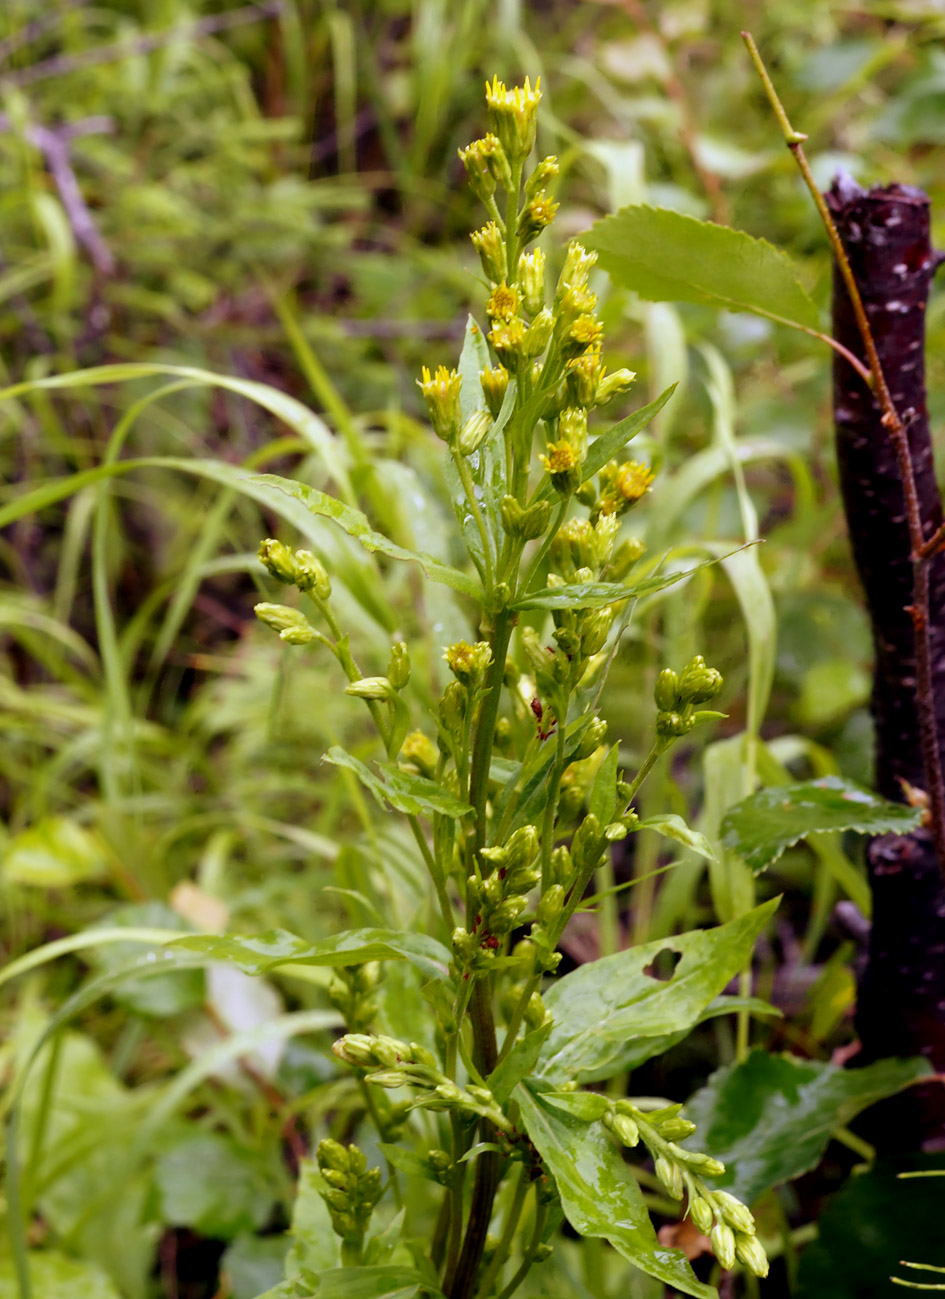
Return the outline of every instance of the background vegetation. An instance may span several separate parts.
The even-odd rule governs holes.
[[[481,132],[484,77],[543,77],[539,150],[562,161],[559,241],[624,203],[644,201],[732,224],[790,249],[826,309],[830,269],[821,229],[768,115],[737,32],[751,26],[824,185],[843,166],[862,184],[895,180],[927,189],[938,226],[945,182],[945,17],[934,1],[756,4],[567,0],[287,0],[242,6],[208,0],[7,0],[0,17],[0,363],[5,387],[100,365],[122,366],[98,382],[8,391],[0,403],[0,808],[0,941],[7,962],[62,938],[64,954],[3,988],[1,1066],[11,1086],[51,1017],[89,980],[141,953],[117,944],[70,948],[70,939],[107,925],[255,932],[281,926],[311,938],[417,908],[426,889],[408,838],[320,755],[335,742],[357,752],[368,733],[323,660],[286,651],[257,629],[251,606],[268,587],[254,555],[258,537],[292,529],[226,478],[226,465],[273,470],[322,487],[328,478],[402,544],[443,554],[448,520],[438,444],[425,426],[414,381],[422,365],[454,364],[479,271],[467,234],[476,217],[455,150]],[[651,555],[700,540],[720,552],[757,533],[765,538],[753,576],[719,566],[636,608],[610,681],[612,730],[630,764],[646,753],[656,671],[702,652],[725,673],[727,723],[675,753],[645,793],[655,809],[671,805],[713,836],[724,808],[762,780],[835,772],[870,783],[869,635],[852,576],[832,464],[827,351],[750,316],[644,302],[599,282],[611,356],[640,376],[620,415],[678,381],[677,394],[638,443],[659,473],[635,524]],[[252,1299],[281,1280],[299,1161],[314,1137],[345,1134],[364,1101],[326,1053],[337,1019],[319,968],[254,981],[218,966],[108,988],[76,1003],[27,1087],[20,1133],[30,1245],[48,1251],[34,1278],[37,1295]],[[758,900],[786,893],[757,964],[756,985],[785,1015],[752,1028],[756,1044],[841,1063],[851,1046],[854,981],[869,902],[855,839],[790,850],[759,884]],[[765,1230],[783,1243],[766,1294],[868,1294],[850,1279],[863,1252],[837,1193],[882,1200],[891,1244],[868,1265],[885,1277],[901,1253],[941,1264],[920,1223],[935,1194],[848,1178],[870,1149],[843,1129],[816,1171],[767,1195]],[[384,671],[392,632],[403,633],[431,690],[441,678],[440,646],[468,632],[455,603],[312,522],[366,671]],[[727,919],[724,880],[690,856],[573,927],[569,960]],[[653,1295],[653,1286],[596,1243],[565,1242],[523,1295]],[[736,1054],[730,1021],[716,1019],[634,1079],[635,1088],[684,1100]],[[945,417],[945,312],[930,304],[929,383],[933,428]],[[654,835],[613,865],[619,883],[670,863]],[[747,765],[723,741],[758,726],[764,741]],[[110,479],[94,470],[116,457],[162,460]],[[298,1220],[295,1250],[317,1249],[319,1225]],[[405,997],[395,966],[378,994],[389,1007]],[[0,1246],[0,1295],[16,1295],[11,1263]],[[804,1250],[822,1207],[825,1244]]]

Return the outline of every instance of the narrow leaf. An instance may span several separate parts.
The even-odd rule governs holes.
[[[378,763],[377,767],[384,778],[377,777],[367,766],[338,746],[333,746],[324,757],[325,762],[352,770],[381,806],[390,806],[408,815],[431,815],[435,813],[452,817],[462,817],[472,810],[470,806],[450,794],[436,782],[420,776],[401,771],[395,764]]]
[[[689,827],[683,819],[676,814],[668,813],[652,816],[641,820],[639,828],[653,830],[662,835],[680,843],[709,860],[716,860],[710,843],[704,834]]]
[[[487,1079],[487,1085],[500,1105],[507,1100],[518,1083],[532,1073],[552,1026],[550,1020],[520,1039]]]
[[[346,931],[315,943],[309,943],[288,931],[271,930],[257,936],[234,937],[210,935],[187,936],[169,945],[173,949],[181,949],[202,954],[213,960],[227,962],[250,974],[263,974],[283,966],[299,965],[330,966],[353,965],[375,960],[406,959],[426,977],[441,980],[447,979],[450,954],[439,942],[423,934],[382,929],[362,929]]]
[[[888,801],[852,781],[831,775],[813,781],[763,789],[730,808],[722,819],[720,830],[722,845],[739,856],[757,873],[774,863],[786,848],[816,832],[850,830],[872,835],[887,833],[907,834],[918,826],[922,814],[919,809]]]

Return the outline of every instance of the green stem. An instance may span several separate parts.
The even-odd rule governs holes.
[[[550,887],[551,862],[559,789],[562,776],[567,764],[566,735],[567,704],[565,702],[558,712],[557,721],[556,752],[555,760],[547,793],[541,835],[541,882],[542,894]]]
[[[876,1151],[874,1147],[844,1125],[833,1130],[832,1137],[862,1158],[869,1164],[875,1163]]]
[[[451,448],[451,453],[462,483],[466,497],[478,531],[482,545],[485,570],[484,579],[486,591],[491,592],[494,588],[495,581],[490,538],[475,494],[475,486],[466,457]]]
[[[494,736],[503,686],[507,654],[515,618],[514,612],[504,607],[497,615],[491,640],[492,660],[485,683],[485,695],[480,710],[475,733],[469,787],[469,801],[475,811],[476,821],[477,849],[486,845],[486,797]]]
[[[628,805],[668,746],[665,742],[656,741],[647,756],[630,785],[627,800]]]
[[[539,1205],[536,1210],[536,1217],[532,1237],[521,1264],[511,1279],[498,1295],[496,1299],[509,1299],[523,1282],[531,1269],[535,1256],[542,1242],[541,1238],[544,1228],[547,1211],[545,1205]],[[584,1243],[585,1248],[594,1242],[587,1240]]]
[[[359,1085],[367,1111],[382,1142],[388,1139],[388,1134],[377,1107],[375,1098],[369,1085],[363,1076],[359,1080]],[[402,1207],[403,1203],[402,1195],[397,1172],[390,1160],[385,1155],[385,1160],[394,1201],[398,1210]]]

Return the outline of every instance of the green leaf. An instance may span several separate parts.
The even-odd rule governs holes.
[[[386,1266],[376,1267],[349,1267],[320,1272],[317,1288],[314,1292],[316,1299],[408,1299],[421,1290],[432,1299],[444,1299],[442,1292],[420,1273],[410,1268]]]
[[[677,814],[667,813],[646,818],[640,821],[639,828],[652,830],[668,838],[675,840],[695,852],[710,860],[714,860],[715,856],[710,843],[705,835],[693,829]]]
[[[57,816],[43,819],[10,839],[3,851],[2,876],[7,882],[37,888],[67,888],[82,882],[101,878],[107,870],[104,846],[94,833],[71,818]]]
[[[599,1120],[611,1109],[611,1102],[608,1097],[597,1092],[582,1091],[568,1092],[555,1092],[541,1092],[542,1102],[562,1111],[583,1122],[594,1122]]]
[[[123,905],[104,916],[102,927],[108,931],[127,927],[133,935],[127,943],[108,943],[89,949],[86,958],[89,964],[103,973],[118,973],[133,964],[144,962],[170,964],[158,946],[143,950],[135,934],[151,929],[178,930],[185,934],[192,928],[166,903],[154,901]],[[111,994],[117,1002],[142,1016],[167,1017],[202,1007],[206,994],[204,972],[198,969],[177,970],[169,970],[153,976],[137,977],[130,975],[115,986]]]
[[[648,404],[619,421],[590,443],[582,471],[582,481],[587,481],[612,459],[618,456],[625,446],[645,427],[655,418],[673,395],[678,385],[674,383]],[[536,499],[552,499],[556,492],[549,478],[537,493]]]
[[[619,744],[615,743],[609,750],[595,777],[591,790],[589,801],[589,813],[594,815],[603,827],[613,820],[617,807],[617,789]]]
[[[472,812],[471,806],[452,795],[436,782],[421,776],[402,771],[395,763],[376,763],[385,779],[378,778],[367,766],[338,746],[333,746],[324,756],[324,761],[353,771],[382,807],[389,806],[409,815],[427,815],[438,814],[458,818]]]
[[[260,1229],[270,1216],[274,1200],[254,1166],[250,1152],[242,1148],[230,1137],[214,1132],[191,1132],[162,1151],[155,1168],[156,1183],[160,1199],[162,1221],[172,1226],[188,1227],[212,1239],[231,1240],[242,1232],[251,1232]]]
[[[724,1162],[727,1172],[715,1180],[750,1205],[767,1189],[798,1176],[817,1165],[834,1129],[849,1123],[862,1110],[932,1072],[926,1060],[884,1060],[862,1068],[845,1070],[830,1064],[754,1050],[743,1063],[718,1070],[686,1106],[686,1116],[698,1125],[698,1147]]]
[[[258,936],[230,937],[211,935],[192,935],[170,944],[171,950],[182,949],[232,964],[250,974],[263,974],[283,966],[301,965],[330,966],[353,965],[375,960],[406,959],[427,978],[446,980],[451,956],[447,949],[434,939],[423,934],[382,929],[353,929],[312,944],[285,930],[271,930]]]
[[[487,1085],[500,1105],[506,1101],[520,1081],[530,1075],[534,1069],[544,1044],[551,1031],[552,1025],[550,1019],[518,1040],[508,1054],[488,1077]]]
[[[669,210],[634,204],[594,224],[581,239],[585,246],[598,252],[601,265],[617,283],[652,301],[706,301],[733,311],[749,311],[799,328],[818,329],[820,324],[818,310],[800,283],[797,272],[787,256],[768,242],[739,231]]]
[[[80,1296],[84,1299],[120,1299],[119,1293],[103,1271],[93,1264],[53,1251],[33,1251],[28,1256],[34,1299],[75,1299]],[[0,1299],[20,1299],[21,1292],[17,1282],[12,1262],[9,1258],[0,1258]]]
[[[697,1280],[682,1252],[663,1246],[658,1240],[646,1208],[639,1185],[618,1151],[598,1124],[589,1124],[546,1104],[544,1097],[521,1085],[516,1094],[526,1130],[556,1182],[566,1217],[580,1235],[607,1239],[619,1253],[646,1274],[687,1295],[702,1299],[714,1299],[717,1291]]]
[[[525,594],[514,601],[510,607],[521,610],[538,609],[554,610],[569,609],[588,609],[616,603],[632,597],[634,593],[632,589],[620,583],[600,582],[570,582]]]
[[[738,855],[757,873],[774,863],[786,848],[816,832],[851,830],[870,835],[888,833],[907,834],[918,826],[921,814],[919,809],[888,801],[852,781],[831,775],[812,781],[760,790],[729,809],[722,820],[720,829],[722,846]]]
[[[545,1004],[555,1023],[539,1063],[539,1076],[552,1081],[597,1081],[610,1077],[616,1070],[614,1063],[630,1040],[678,1033],[692,1028],[710,1003],[749,959],[753,944],[777,906],[776,898],[743,916],[711,930],[701,930],[645,944],[581,966],[556,982],[545,996]],[[658,955],[667,950],[682,956],[670,979],[664,981],[647,972]]]
[[[882,1161],[862,1175],[851,1178],[818,1215],[818,1235],[802,1252],[795,1293],[798,1299],[883,1299],[901,1293],[890,1284],[891,1276],[929,1287],[945,1281],[941,1275],[920,1270],[923,1263],[940,1270],[945,1266],[945,1233],[942,1229],[942,1183],[924,1178],[898,1178],[898,1172],[945,1170],[945,1155],[905,1152],[894,1161]]]

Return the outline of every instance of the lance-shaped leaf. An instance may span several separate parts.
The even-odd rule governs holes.
[[[662,1246],[656,1235],[638,1184],[618,1151],[599,1124],[586,1122],[544,1102],[541,1096],[523,1085],[516,1090],[524,1126],[556,1182],[565,1215],[573,1227],[583,1236],[605,1238],[627,1260],[646,1273],[681,1293],[701,1299],[715,1299],[717,1291],[697,1280],[683,1252]]]
[[[754,1050],[743,1063],[718,1070],[686,1106],[686,1116],[698,1126],[698,1148],[724,1162],[727,1171],[715,1180],[750,1205],[766,1190],[812,1169],[819,1161],[833,1130],[850,1122],[862,1110],[932,1072],[924,1059],[884,1060],[858,1069],[844,1070],[830,1064]]]
[[[353,771],[382,807],[391,807],[408,815],[431,815],[435,813],[451,817],[462,817],[472,810],[470,805],[452,795],[435,781],[402,770],[393,763],[378,763],[377,767],[383,778],[376,775],[367,766],[338,746],[334,746],[324,755],[324,761]]]
[[[757,873],[774,863],[786,848],[814,833],[851,830],[872,835],[887,833],[907,834],[918,826],[921,814],[919,809],[888,801],[856,783],[831,775],[813,781],[763,789],[731,807],[722,819],[720,830],[722,845],[739,856]]]
[[[739,231],[670,210],[635,204],[595,223],[581,239],[585,246],[598,252],[601,265],[617,283],[652,301],[707,301],[732,311],[749,311],[795,327],[819,329],[819,312],[798,279],[797,271],[787,256],[768,242]]]
[[[544,998],[555,1024],[539,1061],[539,1076],[557,1082],[573,1078],[587,1082],[611,1077],[628,1042],[679,1033],[694,1026],[706,1008],[749,959],[755,940],[778,905],[775,898],[750,912],[717,928],[692,932],[645,944],[581,966],[556,982]],[[665,981],[658,977],[653,963],[664,950],[680,957],[671,977]]]
[[[669,587],[704,568],[718,563],[727,556],[719,556],[702,561],[685,570],[653,574],[632,585],[608,582],[565,583],[529,592],[512,602],[511,607],[518,610],[541,609],[553,610],[573,608],[578,609],[595,608],[618,603],[624,600],[653,594]]]
[[[249,974],[262,974],[282,966],[300,965],[329,966],[353,965],[375,960],[406,959],[428,978],[446,980],[451,957],[447,949],[434,939],[423,934],[382,929],[361,929],[348,931],[311,944],[300,937],[284,930],[271,930],[257,936],[234,937],[210,935],[192,935],[170,944],[170,948],[199,953],[213,960],[231,963]]]

